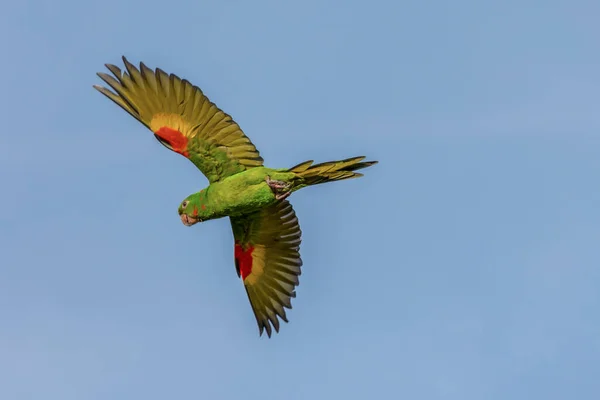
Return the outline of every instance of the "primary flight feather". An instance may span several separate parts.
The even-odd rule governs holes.
[[[181,221],[187,226],[211,219],[230,217],[234,237],[234,260],[237,273],[244,285],[261,334],[265,330],[270,338],[273,328],[279,332],[279,319],[287,322],[285,308],[292,309],[291,298],[295,297],[295,288],[299,284],[302,262],[299,252],[301,232],[295,212],[286,198],[293,192],[307,186],[362,176],[354,171],[373,165],[378,161],[363,161],[365,157],[355,157],[343,160],[317,164],[307,161],[288,169],[272,169],[263,166],[263,160],[256,148],[235,122],[206,97],[199,88],[173,74],[168,74],[160,69],[152,70],[141,63],[139,69],[123,58],[126,72],[114,65],[105,64],[112,76],[103,72],[97,74],[112,90],[96,85],[94,87],[151,130],[161,144],[189,159],[208,179],[210,186],[187,197],[178,208]]]

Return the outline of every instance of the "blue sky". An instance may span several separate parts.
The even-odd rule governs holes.
[[[306,1],[283,4],[277,1],[40,1],[6,3],[0,16],[2,87],[0,149],[0,399],[80,400],[285,398],[290,399],[596,399],[600,390],[600,211],[600,112],[600,28],[597,22],[600,6],[596,1]],[[177,218],[178,202],[207,183],[191,163],[162,147],[139,123],[91,88],[104,63],[119,63],[122,54],[189,79],[235,119],[258,147],[269,166],[287,167],[308,159],[323,161],[364,154],[381,162],[361,179],[305,189],[291,197],[303,230],[303,274],[289,322],[273,339],[259,338],[252,312],[233,266],[231,225],[223,218],[186,229]]]

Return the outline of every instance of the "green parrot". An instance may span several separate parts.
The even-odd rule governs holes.
[[[363,161],[365,157],[356,157],[314,165],[312,159],[287,169],[274,169],[263,166],[263,159],[254,145],[233,120],[206,97],[199,88],[173,74],[168,74],[158,68],[154,72],[141,62],[139,70],[123,57],[126,72],[111,64],[104,65],[114,76],[104,73],[97,74],[113,91],[98,85],[93,86],[152,131],[160,143],[169,149],[186,157],[208,178],[209,186],[183,199],[178,209],[181,220],[186,226],[217,218],[229,217],[234,235],[234,261],[237,274],[243,283],[259,328],[259,337],[265,329],[270,339],[273,327],[279,333],[280,323],[278,318],[288,323],[285,308],[292,309],[291,298],[295,298],[302,264],[300,254],[301,232],[295,212],[287,199],[291,193],[307,186],[363,176],[357,170],[376,164],[378,161]]]

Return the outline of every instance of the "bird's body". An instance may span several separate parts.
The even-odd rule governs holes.
[[[279,318],[288,322],[284,308],[291,308],[291,298],[295,297],[295,287],[299,284],[302,262],[299,252],[301,233],[295,213],[287,200],[291,193],[307,186],[363,176],[355,171],[373,165],[377,161],[363,162],[364,156],[313,165],[312,159],[288,169],[274,169],[265,167],[257,149],[231,118],[210,101],[199,88],[173,74],[169,75],[159,69],[152,71],[141,62],[139,70],[123,57],[127,72],[123,73],[114,65],[106,65],[115,77],[102,73],[98,74],[115,92],[100,86],[93,86],[151,130],[161,144],[187,158],[202,171],[209,181],[209,186],[189,196],[180,204],[178,212],[183,223],[188,226],[211,219],[229,217],[234,235],[234,258],[236,270],[245,287],[261,333],[265,330],[271,337],[272,327],[279,331]]]
[[[276,195],[267,183],[267,177],[278,180],[292,181],[294,174],[281,170],[277,170],[264,167],[257,167],[225,178],[221,181],[215,182],[200,191],[189,196],[184,201],[179,211],[180,215],[188,215],[203,221],[225,217],[233,217],[252,213],[273,204],[277,201]]]

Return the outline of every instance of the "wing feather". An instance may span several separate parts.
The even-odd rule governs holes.
[[[299,248],[301,240],[301,232],[296,215],[291,205],[286,201],[282,201],[274,205],[251,215],[231,218],[235,241],[235,261],[238,274],[242,279],[261,334],[265,331],[270,338],[273,329],[278,333],[280,326],[279,319],[288,322],[285,309],[292,309],[291,299],[296,297],[295,289],[298,285],[301,272],[302,261],[299,253]]]
[[[153,71],[141,62],[139,69],[123,57],[124,71],[112,64],[105,64],[111,75],[101,72],[97,74],[110,88],[94,85],[97,90],[114,102],[156,134],[160,142],[168,148],[185,156],[201,170],[211,183],[247,169],[263,165],[263,160],[255,146],[231,117],[209,100],[199,88],[173,74],[169,74],[158,68]],[[169,138],[161,131],[164,128],[170,128]],[[178,136],[179,140],[172,140],[173,135]]]

